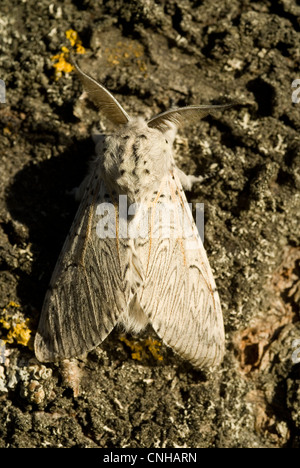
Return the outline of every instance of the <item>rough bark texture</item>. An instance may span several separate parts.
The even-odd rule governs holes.
[[[297,0],[251,2],[234,0],[200,1],[174,0],[125,2],[117,0],[69,0],[65,2],[2,0],[0,8],[0,77],[6,84],[6,103],[0,105],[0,338],[6,341],[0,359],[0,447],[300,447],[300,351],[299,295],[299,223],[300,103],[292,103],[292,81],[299,77],[300,6]],[[162,346],[162,362],[148,349],[146,338],[156,336],[149,329],[136,342],[128,335],[124,341],[117,330],[80,365],[82,391],[75,397],[58,365],[37,365],[27,332],[34,336],[44,295],[56,260],[76,210],[76,203],[68,193],[82,180],[89,159],[93,154],[92,129],[104,121],[87,99],[79,101],[81,85],[73,72],[55,80],[52,57],[70,45],[64,33],[70,28],[77,32],[86,51],[79,59],[82,68],[100,81],[115,95],[129,114],[151,116],[175,105],[239,102],[236,107],[182,130],[176,141],[178,165],[188,173],[211,176],[188,195],[191,202],[205,202],[205,244],[221,297],[226,328],[227,350],[223,365],[211,372],[198,371]]]

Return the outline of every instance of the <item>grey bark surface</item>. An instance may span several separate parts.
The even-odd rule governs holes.
[[[78,206],[69,192],[82,181],[95,149],[90,135],[95,127],[110,129],[107,123],[87,99],[78,100],[83,90],[74,72],[55,80],[52,57],[70,45],[64,33],[71,28],[78,33],[86,53],[77,57],[82,69],[104,84],[130,115],[142,115],[149,118],[174,106],[239,102],[236,106],[181,130],[175,141],[177,164],[184,172],[205,177],[188,195],[189,202],[205,204],[205,245],[221,298],[226,332],[226,356],[221,366],[211,371],[196,370],[166,347],[161,346],[162,361],[149,347],[147,339],[159,340],[150,328],[139,337],[120,339],[122,330],[115,330],[105,341],[74,368],[81,380],[79,396],[75,397],[63,370],[56,365],[40,365],[35,359],[31,343],[24,347],[15,340],[6,344],[0,362],[0,447],[300,447],[300,351],[299,299],[300,295],[299,203],[300,125],[300,103],[292,103],[292,82],[299,77],[300,6],[297,0],[270,2],[164,0],[160,2],[152,0],[127,2],[94,0],[62,2],[2,0],[0,8],[0,77],[6,84],[6,102],[0,105],[0,339],[7,340],[5,321],[10,315],[12,326],[26,321],[34,336],[44,296],[57,258]]]

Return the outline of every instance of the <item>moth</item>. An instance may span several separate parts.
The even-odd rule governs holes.
[[[85,73],[75,64],[77,73],[91,99],[115,126],[115,132],[96,143],[96,157],[81,188],[81,203],[56,265],[45,298],[35,339],[35,351],[37,359],[42,362],[64,360],[85,354],[102,343],[116,325],[122,325],[127,330],[137,333],[150,324],[163,342],[196,367],[212,366],[220,363],[224,353],[224,327],[219,297],[210,266],[183,189],[190,189],[198,177],[186,175],[176,166],[172,147],[177,130],[184,123],[196,121],[209,113],[226,109],[231,105],[192,105],[163,112],[147,121],[140,117],[130,117],[120,104],[106,88]],[[126,198],[131,211],[124,210],[120,202]]]

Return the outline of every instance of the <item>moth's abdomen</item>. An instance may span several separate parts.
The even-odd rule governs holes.
[[[126,331],[134,333],[139,333],[147,326],[149,322],[149,318],[145,314],[139,303],[136,294],[129,305],[128,312],[122,314],[119,319],[118,322]]]

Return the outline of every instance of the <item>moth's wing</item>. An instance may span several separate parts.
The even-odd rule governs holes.
[[[117,219],[117,213],[102,180],[92,179],[81,203],[53,273],[49,288],[46,295],[35,340],[35,352],[39,361],[54,361],[81,355],[89,351],[102,342],[114,327],[121,312],[125,310],[126,304],[124,284],[124,278],[126,267],[126,246],[118,237],[118,232],[110,233],[111,237],[99,238],[97,224],[101,218],[97,208],[103,201],[108,202],[114,211],[109,213],[112,218]],[[114,231],[113,221],[111,227]]]
[[[154,329],[164,342],[184,358],[188,360],[196,367],[216,365],[222,360],[224,352],[224,327],[219,297],[209,263],[181,185],[178,176],[174,173],[167,177],[163,182],[153,204],[150,226],[150,238],[147,243],[141,239],[137,251],[138,255],[143,260],[144,278],[144,287],[140,294],[138,299],[144,312],[148,317]],[[164,208],[163,203],[168,199],[174,209],[174,216],[167,214],[168,208]],[[156,216],[161,208],[163,216]],[[168,225],[170,230],[168,236]]]

